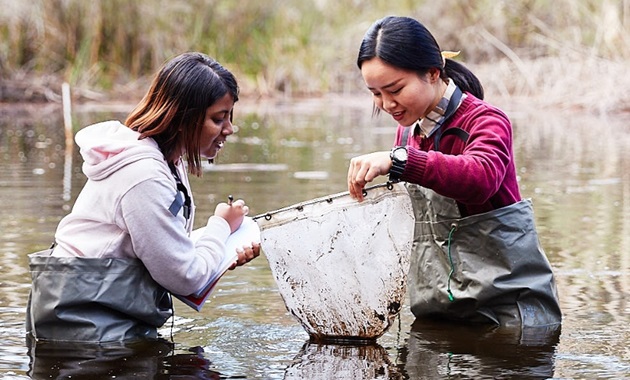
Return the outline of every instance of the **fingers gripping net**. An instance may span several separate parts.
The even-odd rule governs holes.
[[[388,329],[401,308],[406,290],[406,283],[414,226],[414,217],[410,199],[404,185],[387,183],[366,188],[364,201],[360,203],[350,197],[348,192],[331,195],[254,217],[261,228],[262,249],[268,260],[279,290],[287,308],[300,322],[313,340],[356,339],[377,339]]]

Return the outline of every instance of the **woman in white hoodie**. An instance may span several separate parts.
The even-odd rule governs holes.
[[[26,330],[37,340],[90,341],[104,342],[157,337],[157,330],[172,314],[171,294],[188,295],[199,291],[217,271],[224,254],[226,239],[239,227],[249,210],[243,200],[218,204],[201,237],[196,242],[190,239],[195,209],[187,174],[201,176],[201,160],[214,158],[232,133],[233,106],[238,99],[238,85],[233,75],[213,59],[201,53],[185,53],[167,62],[154,79],[148,92],[123,124],[117,121],[108,121],[86,127],[75,135],[84,162],[83,170],[88,179],[70,214],[62,219],[57,229],[53,248],[29,256],[33,284],[27,312]],[[260,244],[254,243],[238,251],[237,266],[259,256]]]

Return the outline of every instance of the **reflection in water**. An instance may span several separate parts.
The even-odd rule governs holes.
[[[416,320],[412,326],[407,347],[401,350],[404,358],[406,372],[410,379],[431,379],[454,378],[495,379],[546,379],[554,376],[554,363],[556,347],[559,341],[560,327],[546,328],[510,328],[480,325],[463,325],[430,321]]]
[[[203,356],[203,350],[194,348],[190,349],[189,353],[177,354],[173,353],[173,344],[165,340],[143,341],[132,343],[90,344],[51,342],[37,342],[27,338],[30,360],[28,375],[34,379],[74,379],[78,378],[103,379],[143,379],[166,378],[189,379],[221,379],[220,374],[209,369],[211,362]]]
[[[284,379],[289,380],[316,379],[350,379],[354,380],[369,379],[403,379],[402,373],[390,362],[387,351],[381,346],[375,343],[366,345],[321,344],[307,342],[295,358],[295,364],[291,365],[286,371]]]

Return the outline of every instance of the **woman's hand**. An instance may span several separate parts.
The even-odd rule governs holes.
[[[350,162],[348,173],[348,188],[351,197],[359,201],[363,201],[363,190],[367,183],[371,182],[377,177],[381,175],[387,175],[392,165],[389,151],[385,151],[383,152],[376,152],[352,158]]]
[[[228,203],[220,203],[216,206],[214,215],[221,217],[227,221],[230,226],[231,233],[234,233],[240,226],[243,221],[244,217],[249,213],[249,208],[242,199],[241,199]]]
[[[249,262],[260,255],[260,243],[253,243],[250,247],[244,246],[241,250],[237,249],[238,256],[237,261],[228,269],[233,269],[237,267],[237,266],[241,266]]]

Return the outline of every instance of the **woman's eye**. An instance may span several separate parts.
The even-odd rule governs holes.
[[[391,91],[392,94],[396,94],[400,93],[401,89],[402,91],[402,86],[401,88]]]
[[[213,122],[218,125],[225,123],[229,118],[230,122],[231,122],[232,117],[232,113],[230,112],[226,112],[224,113],[220,113],[216,115],[212,119]],[[219,116],[220,114],[220,118]]]

